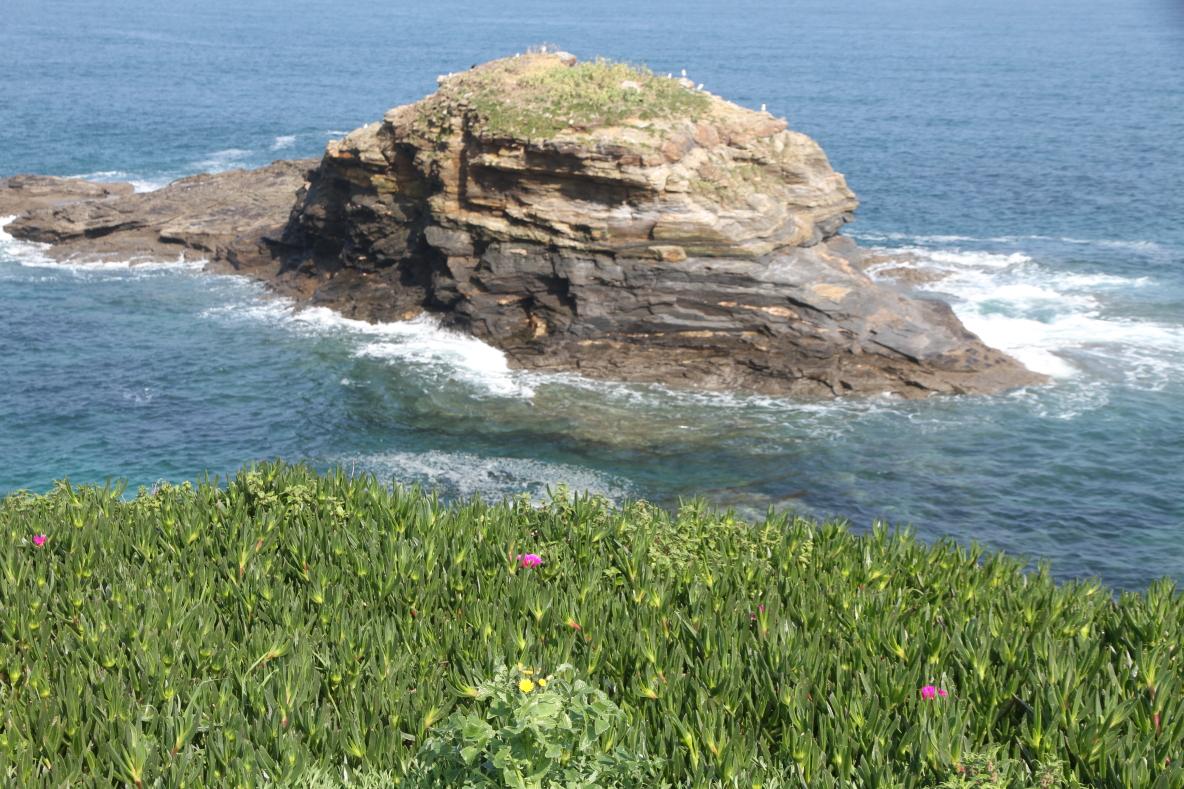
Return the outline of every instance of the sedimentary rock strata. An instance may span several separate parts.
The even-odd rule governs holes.
[[[8,231],[20,237],[52,243],[57,254],[150,254],[182,248],[268,280],[277,288],[366,320],[397,320],[427,312],[504,350],[516,366],[703,388],[732,388],[811,397],[892,392],[911,397],[935,393],[994,392],[1043,380],[1008,356],[986,346],[963,327],[948,306],[872,280],[853,263],[860,251],[839,234],[858,202],[814,140],[787,128],[785,121],[726,102],[678,80],[607,63],[579,63],[561,52],[510,58],[441,78],[438,92],[329,144],[321,162],[278,162],[266,168],[183,179],[156,193],[127,194],[114,187],[101,194],[68,194],[55,204],[49,184]],[[11,179],[0,183],[0,214],[28,188]]]
[[[966,331],[947,306],[874,283],[848,260],[854,247],[837,235],[858,202],[816,143],[777,119],[654,75],[640,74],[627,89],[638,93],[638,112],[613,119],[566,117],[545,92],[596,81],[599,64],[589,64],[581,78],[564,79],[577,66],[561,53],[503,60],[442,79],[438,93],[330,144],[289,224],[286,242],[307,253],[291,271],[326,281],[316,298],[365,319],[391,319],[427,310],[505,350],[518,366],[574,370],[595,376],[814,396],[891,391],[910,396],[939,392],[995,391],[1039,379]],[[521,129],[550,108],[555,119],[537,136]],[[669,98],[671,89],[694,94],[681,101]],[[593,84],[585,89],[611,93],[613,85]]]

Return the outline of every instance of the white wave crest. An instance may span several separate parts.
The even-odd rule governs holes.
[[[229,148],[211,153],[204,159],[194,162],[193,166],[202,171],[211,172],[220,172],[242,166],[252,153],[248,150],[235,148]]]
[[[140,193],[150,192],[158,190],[169,184],[175,179],[169,176],[160,176],[151,178],[134,178],[129,181],[132,185],[135,192]]]
[[[1151,254],[1163,254],[1172,251],[1172,247],[1150,240],[1108,239],[1088,239],[1075,237],[1032,234],[1026,235],[973,236],[961,235],[921,234],[910,234],[895,232],[857,232],[852,235],[857,239],[871,242],[898,241],[925,246],[956,244],[989,244],[1022,245],[1028,242],[1039,242],[1075,246],[1091,246]]]
[[[51,266],[57,264],[44,253],[49,249],[49,245],[19,240],[6,232],[5,228],[16,219],[17,215],[0,216],[0,254],[10,257],[22,265],[31,266]]]
[[[270,149],[273,151],[283,150],[294,146],[297,138],[296,135],[281,135],[275,137]]]
[[[868,269],[871,275],[895,267],[911,267],[935,273],[939,277],[916,287],[947,297],[962,322],[988,344],[1006,351],[1032,369],[1057,378],[1072,378],[1087,368],[1094,374],[1113,379],[1115,371],[1130,384],[1158,388],[1173,377],[1184,376],[1184,325],[1166,324],[1113,313],[1106,305],[1111,294],[1145,287],[1154,281],[1147,276],[1127,277],[1106,273],[1077,272],[1039,263],[1026,253],[952,249],[931,249],[916,246],[882,251],[894,254],[893,260]]]
[[[106,170],[67,176],[72,178],[76,178],[103,183],[130,183],[136,193],[141,193],[155,191],[165,186],[176,177],[164,174],[153,176],[140,176],[117,170]]]
[[[67,176],[66,177],[102,182],[126,182],[130,178],[129,174],[123,171],[115,170],[105,170]]]
[[[87,260],[83,258],[55,259],[46,254],[51,245],[16,239],[3,229],[17,217],[15,216],[0,217],[0,253],[13,260],[22,267],[51,269],[82,274],[101,272],[130,272],[142,273],[177,270],[200,271],[209,263],[205,258],[186,258],[183,253],[170,261],[154,257],[135,257],[117,260]]]
[[[282,323],[295,330],[317,334],[346,336],[354,340],[353,356],[396,362],[434,369],[450,378],[470,384],[497,396],[529,399],[535,395],[526,375],[511,371],[504,354],[499,350],[471,336],[441,327],[434,318],[424,315],[411,320],[383,323],[373,323],[347,318],[325,307],[300,308],[294,301],[257,295],[247,304],[230,304],[204,311],[203,317],[239,320],[243,319]]]

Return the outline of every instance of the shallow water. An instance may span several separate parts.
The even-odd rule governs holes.
[[[230,472],[250,460],[277,457],[376,472],[385,478],[434,485],[450,496],[536,494],[563,483],[618,498],[642,496],[670,504],[696,494],[751,513],[773,506],[846,516],[860,528],[879,518],[914,524],[926,538],[951,536],[1050,561],[1060,577],[1098,575],[1117,586],[1140,587],[1161,574],[1184,580],[1184,99],[1184,24],[1169,3],[991,2],[970,9],[934,0],[899,8],[814,2],[653,3],[354,4],[205,2],[199,9],[175,10],[140,1],[118,5],[8,0],[0,33],[0,174],[39,172],[133,181],[144,190],[189,173],[317,154],[327,140],[433,88],[435,75],[539,43],[648,63],[659,73],[684,69],[715,93],[772,111],[818,139],[864,201],[849,232],[867,246],[909,250],[919,265],[949,272],[929,289],[950,301],[971,330],[1055,378],[1052,385],[999,397],[813,404],[731,395],[692,394],[510,371],[497,351],[421,321],[372,327],[267,299],[258,285],[166,261],[147,267],[54,265],[34,247],[0,235],[0,490],[44,489],[57,477],[89,482],[123,476],[135,485]]]

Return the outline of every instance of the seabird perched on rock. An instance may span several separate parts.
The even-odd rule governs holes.
[[[687,73],[685,68],[683,68],[680,73],[681,77],[685,78],[686,76],[687,78]]]
[[[767,111],[765,102],[760,105],[760,110],[761,112],[765,112]]]

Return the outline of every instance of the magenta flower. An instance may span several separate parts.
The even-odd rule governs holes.
[[[528,554],[520,555],[517,557],[520,568],[535,568],[540,566],[543,562],[542,558],[536,554],[530,553]]]
[[[32,541],[35,546],[39,548],[45,544],[47,540],[47,535],[43,534],[38,534],[33,536]]]
[[[924,699],[928,700],[932,700],[938,696],[945,697],[948,695],[947,691],[932,685],[926,685],[921,688],[921,694]]]

